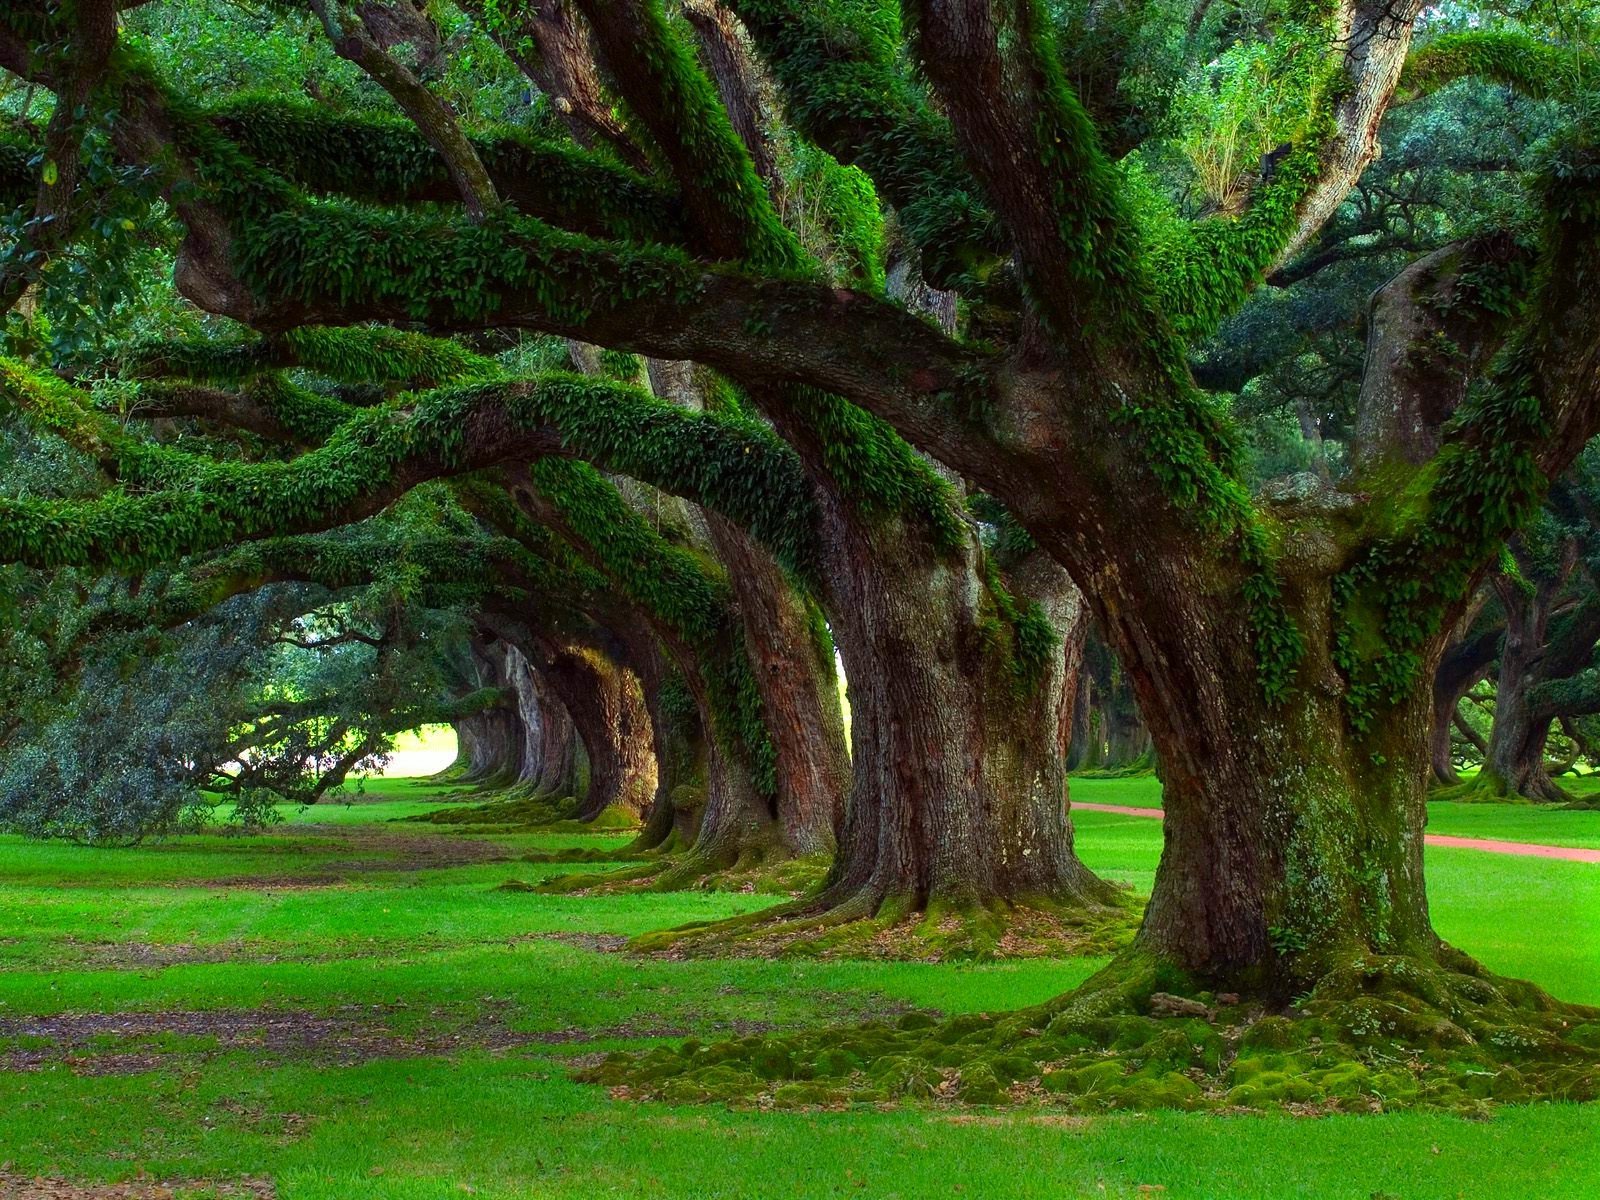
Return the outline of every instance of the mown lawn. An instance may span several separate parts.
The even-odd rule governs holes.
[[[742,895],[560,897],[496,890],[507,878],[533,879],[553,869],[484,856],[612,839],[518,835],[470,838],[386,819],[429,809],[434,793],[417,785],[385,783],[360,803],[296,813],[267,835],[193,837],[122,852],[0,841],[0,1165],[0,1183],[38,1173],[87,1181],[147,1176],[203,1184],[271,1178],[279,1198],[608,1197],[1162,1197],[1174,1200],[1579,1197],[1600,1194],[1600,1109],[1558,1105],[1502,1109],[1488,1122],[1424,1113],[1324,1119],[1163,1115],[1080,1118],[1041,1113],[914,1108],[766,1114],[624,1102],[567,1079],[572,1063],[605,1049],[857,1019],[917,1006],[950,1013],[1028,1005],[1067,989],[1098,966],[1099,960],[1040,960],[992,965],[639,960],[615,951],[619,935],[747,910],[770,900]],[[1529,976],[1567,998],[1600,1004],[1600,867],[1430,848],[1431,897],[1439,929],[1498,970]],[[1471,808],[1432,816],[1438,832],[1582,845],[1600,844],[1600,813]],[[1081,812],[1079,850],[1093,868],[1147,890],[1161,842],[1155,820]],[[1150,802],[1153,781],[1078,781],[1073,798],[1123,804]]]

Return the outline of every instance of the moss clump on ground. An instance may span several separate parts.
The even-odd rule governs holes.
[[[623,848],[613,851],[573,849],[526,855],[525,862],[572,863],[618,862],[631,864],[615,871],[559,875],[544,880],[536,887],[539,892],[554,894],[603,894],[642,890],[727,892],[795,897],[817,889],[831,865],[828,856],[773,857],[751,854],[726,867],[716,867],[697,859],[693,853],[674,856]]]
[[[1037,1008],[997,1015],[974,1013],[939,1022],[921,1013],[853,1028],[612,1055],[578,1078],[621,1090],[614,1094],[679,1102],[723,1101],[738,1105],[804,1107],[863,1102],[925,1101],[988,1105],[1052,1105],[1087,1113],[1122,1110],[1285,1109],[1311,1114],[1429,1107],[1474,1113],[1495,1102],[1600,1098],[1600,1009],[1558,1003],[1531,984],[1490,975],[1465,957],[1446,950],[1441,961],[1367,954],[1332,972],[1295,1005],[1275,1009],[1205,992],[1186,997],[1158,990],[1163,975],[1135,956],[1115,963],[1075,992]]]
[[[573,796],[558,797],[531,794],[512,789],[493,800],[471,805],[452,805],[398,820],[449,826],[471,827],[474,832],[509,832],[535,829],[552,832],[611,832],[638,828],[637,815],[619,806],[610,806],[591,822],[575,820],[581,803]]]
[[[694,924],[638,935],[629,944],[633,951],[691,957],[729,957],[892,960],[938,962],[1114,954],[1130,943],[1138,923],[1138,907],[1087,909],[1041,899],[1030,903],[951,906],[936,904],[917,912],[904,905],[883,905],[875,916],[840,921],[835,913],[805,902],[716,922]]]

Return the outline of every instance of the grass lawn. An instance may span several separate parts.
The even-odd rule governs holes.
[[[1542,805],[1478,803],[1437,801],[1428,803],[1428,833],[1454,836],[1515,841],[1581,848],[1600,848],[1600,814],[1592,810],[1570,810]],[[1073,803],[1097,803],[1156,809],[1161,807],[1161,783],[1153,775],[1122,779],[1072,778],[1069,791]],[[1591,776],[1579,781],[1564,779],[1562,784],[1577,795],[1588,795],[1596,789],[1589,784]],[[1081,822],[1091,815],[1085,812],[1074,819]]]
[[[119,852],[0,840],[0,1165],[0,1186],[39,1173],[86,1181],[148,1177],[185,1181],[197,1197],[222,1182],[270,1178],[279,1198],[614,1197],[917,1197],[1426,1200],[1600,1195],[1600,1108],[1551,1105],[1502,1109],[1488,1122],[1420,1113],[1316,1119],[1169,1114],[1085,1118],[1030,1112],[917,1108],[772,1114],[625,1102],[567,1079],[572,1064],[605,1049],[850,1020],[916,1007],[956,1013],[1040,1002],[1082,980],[1100,960],[1037,960],[989,965],[639,960],[615,951],[620,935],[749,910],[769,900],[751,895],[543,896],[495,889],[552,871],[506,858],[535,846],[617,843],[586,835],[466,837],[386,820],[434,807],[437,790],[390,779],[353,804],[286,812],[286,823],[261,836],[200,836]],[[1430,888],[1437,927],[1496,969],[1533,978],[1564,997],[1600,1004],[1600,867],[1430,848]],[[1160,848],[1160,824],[1145,818],[1079,813],[1079,851],[1096,870],[1147,890]],[[1432,816],[1438,832],[1600,845],[1600,814],[1448,805],[1472,811]],[[1159,799],[1154,781],[1074,781],[1074,799],[1123,805]]]

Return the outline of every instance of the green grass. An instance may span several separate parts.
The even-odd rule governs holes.
[[[506,878],[534,879],[558,869],[515,860],[414,868],[418,846],[490,845],[513,856],[532,846],[621,844],[622,838],[528,835],[468,838],[433,827],[387,821],[437,804],[438,790],[385,780],[362,803],[285,813],[287,823],[259,836],[200,836],[119,852],[0,840],[0,1021],[70,1013],[257,1011],[348,1022],[396,1038],[462,1038],[458,1049],[340,1064],[328,1054],[276,1054],[225,1046],[197,1031],[130,1038],[96,1033],[91,1049],[153,1053],[155,1067],[135,1074],[81,1075],[59,1060],[34,1071],[0,1072],[0,1159],[17,1171],[89,1179],[274,1177],[282,1200],[598,1197],[1152,1197],[1201,1200],[1591,1196],[1600,1161],[1600,1110],[1563,1105],[1502,1110],[1489,1122],[1418,1113],[1320,1119],[1163,1114],[1064,1120],[1047,1114],[917,1109],[771,1114],[626,1102],[569,1081],[570,1056],[676,1037],[855,1020],[909,1006],[954,1012],[1027,1006],[1068,989],[1100,964],[1094,960],[1043,960],[985,965],[639,960],[596,948],[591,939],[748,911],[769,901],[749,895],[550,896],[494,890]],[[1498,970],[1529,976],[1567,998],[1600,1003],[1600,868],[1430,847],[1430,894],[1439,930]],[[1095,869],[1147,891],[1160,849],[1161,825],[1145,818],[1078,813],[1079,850]],[[1155,781],[1075,781],[1075,798],[1137,804]],[[561,1039],[487,1050],[474,1041],[486,1022],[517,1034]],[[0,1053],[27,1048],[24,1038],[0,1036]]]
[[[1428,833],[1582,848],[1600,848],[1600,811],[1570,810],[1530,804],[1500,804],[1435,801],[1428,804]],[[1096,803],[1155,809],[1161,808],[1161,782],[1152,775],[1127,779],[1101,779],[1073,778],[1069,790],[1073,803]],[[1583,781],[1562,780],[1575,794],[1586,795],[1600,787],[1600,777],[1585,777]],[[1079,814],[1074,820],[1088,819],[1091,813]],[[1594,786],[1588,785],[1591,778],[1598,780]]]

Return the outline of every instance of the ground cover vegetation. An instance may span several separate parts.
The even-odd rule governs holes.
[[[467,807],[455,787],[383,780],[353,804],[283,805],[284,822],[257,834],[188,834],[119,852],[6,836],[0,845],[0,909],[7,929],[0,986],[0,1157],[3,1185],[24,1197],[40,1176],[61,1195],[114,1179],[144,1200],[169,1183],[186,1200],[226,1193],[316,1198],[535,1195],[948,1195],[953,1171],[964,1192],[1004,1197],[1169,1195],[1180,1200],[1278,1200],[1281,1196],[1511,1197],[1552,1190],[1581,1195],[1595,1167],[1594,1106],[1484,1104],[1475,1115],[1386,1108],[1305,1118],[1323,1108],[1223,1115],[1114,1109],[1111,1088],[1079,1108],[1051,1093],[1002,1108],[967,1106],[949,1089],[928,1100],[875,1105],[732,1106],[617,1099],[570,1076],[612,1052],[787,1035],[829,1024],[954,1018],[1045,1001],[1107,960],[1061,956],[963,964],[804,957],[726,960],[628,955],[622,943],[665,922],[728,918],[782,902],[780,897],[692,890],[575,897],[500,890],[505,880],[537,877],[524,855],[582,844],[617,845],[632,835],[480,831],[395,819]],[[1446,937],[1476,947],[1487,965],[1583,1002],[1600,1001],[1593,916],[1600,902],[1592,866],[1430,847],[1428,865],[1434,917]],[[1162,846],[1157,822],[1089,811],[1077,817],[1079,853],[1099,873],[1148,894]],[[1553,842],[1550,827],[1593,813],[1436,803],[1430,829],[1501,812],[1504,835]],[[1095,802],[1137,801],[1142,779],[1090,784]],[[1522,920],[1504,918],[1505,892],[1518,895]]]
[[[173,833],[219,814],[248,829],[341,787],[418,724],[451,722],[461,745],[450,783],[473,794],[394,826],[403,849],[552,829],[502,889],[577,905],[709,890],[778,900],[724,909],[668,897],[630,949],[668,959],[1078,957],[1050,992],[977,1011],[687,1043],[582,1066],[617,1097],[786,1104],[1049,1102],[1063,1109],[1450,1107],[1600,1094],[1600,1015],[1577,993],[1501,974],[1435,925],[1423,870],[1430,783],[1476,797],[1572,801],[1555,779],[1588,753],[1596,642],[1591,438],[1600,428],[1595,10],[1584,4],[1321,0],[1123,3],[625,0],[224,4],[21,2],[0,15],[4,329],[0,817],[18,832],[108,845]],[[1162,854],[1149,879],[1094,871],[1078,853],[1066,782],[1071,767],[1160,790]]]

